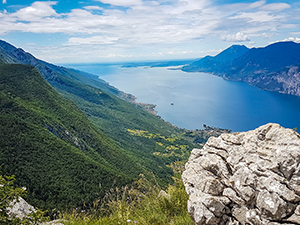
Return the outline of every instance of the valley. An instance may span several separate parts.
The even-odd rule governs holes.
[[[172,125],[155,115],[146,111],[142,105],[134,103],[135,97],[125,93],[112,86],[97,76],[80,71],[50,64],[37,59],[31,55],[2,41],[0,48],[1,53],[0,78],[1,108],[1,133],[0,137],[1,151],[0,163],[3,174],[16,176],[16,186],[27,187],[28,193],[26,200],[34,206],[53,213],[58,210],[66,210],[78,207],[89,209],[96,200],[103,197],[110,188],[120,187],[131,184],[139,179],[140,174],[145,174],[146,178],[154,176],[156,181],[161,187],[165,187],[172,182],[173,170],[169,167],[174,161],[186,161],[190,151],[197,145],[194,141],[196,137],[192,137],[184,135],[185,130]],[[184,147],[178,153],[163,157],[157,155],[157,140],[134,135],[128,130],[140,130],[166,137],[176,137],[176,145]],[[166,142],[164,147],[160,146],[162,152],[169,146]]]

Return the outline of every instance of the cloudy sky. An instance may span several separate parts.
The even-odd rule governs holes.
[[[68,0],[46,1],[18,0],[1,0],[0,7],[0,39],[4,40],[31,53],[37,57],[53,63],[127,61],[144,60],[179,59],[198,58],[207,55],[214,55],[233,44],[243,44],[249,47],[261,47],[277,41],[290,40],[300,42],[300,0],[264,0],[260,1],[250,0],[131,0]]]

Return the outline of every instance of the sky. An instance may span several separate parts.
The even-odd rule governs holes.
[[[67,0],[45,1],[21,0],[0,0],[0,39],[8,42],[31,53],[38,58],[55,64],[72,63],[100,63],[104,62],[154,60],[185,59],[199,58],[209,55],[214,55],[234,44],[245,45],[249,47],[262,47],[278,41],[291,41],[300,42],[300,0],[262,0],[257,1],[247,0],[243,1],[237,0],[86,0]]]

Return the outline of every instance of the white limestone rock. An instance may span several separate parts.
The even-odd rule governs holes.
[[[194,149],[192,152],[182,177],[186,190],[189,195],[188,210],[191,217],[196,225],[217,224],[223,225],[251,224],[249,225],[267,224],[271,225],[280,224],[300,224],[300,137],[298,133],[291,129],[286,129],[277,124],[270,123],[251,131],[228,134],[223,134],[217,138],[213,137],[208,140],[203,149]]]
[[[29,204],[21,197],[19,197],[18,200],[19,201],[15,200],[10,203],[10,205],[7,210],[9,215],[13,215],[20,219],[24,218],[25,217],[31,213],[32,213],[36,212],[35,208]]]

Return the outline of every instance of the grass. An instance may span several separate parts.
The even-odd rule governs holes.
[[[170,224],[174,225],[193,224],[193,223],[187,211],[187,204],[188,196],[185,191],[183,184],[180,177],[183,167],[183,162],[174,162],[171,166],[175,174],[173,184],[168,186],[165,191],[157,184],[154,177],[152,180],[148,180],[142,173],[139,180],[133,183],[131,187],[126,186],[122,188],[118,188],[112,189],[107,193],[103,199],[99,200],[94,203],[94,208],[89,211],[82,210],[77,208],[70,213],[66,213],[61,216],[64,220],[64,225],[99,225],[132,224],[151,225],[155,224],[164,225]]]

